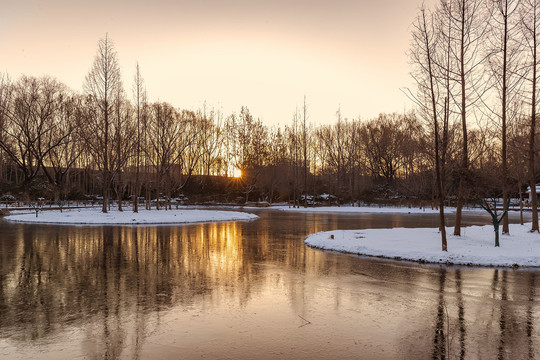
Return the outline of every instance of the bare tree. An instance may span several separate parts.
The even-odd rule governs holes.
[[[207,114],[205,106],[202,112],[200,111],[197,112],[197,122],[201,132],[202,147],[201,150],[201,161],[202,169],[201,173],[210,176],[212,172],[211,170],[214,165],[216,165],[217,161],[221,154],[219,152],[221,142],[223,138],[223,132],[221,128],[222,119],[223,117],[220,111],[213,109]]]
[[[459,175],[458,195],[454,231],[454,235],[461,235],[462,210],[465,200],[465,190],[469,167],[468,134],[467,124],[468,118],[471,114],[471,107],[480,104],[483,94],[487,91],[484,87],[486,82],[482,68],[485,58],[481,51],[486,31],[487,23],[483,11],[483,0],[441,0],[441,17],[448,21],[450,31],[441,34],[449,37],[451,59],[449,73],[452,79],[458,86],[458,91],[451,94],[452,98],[450,103],[455,103],[461,119],[462,135],[462,157]]]
[[[303,187],[304,203],[304,207],[307,207],[308,203],[307,194],[307,188],[308,166],[308,139],[307,116],[307,108],[306,97],[304,94],[304,98],[302,110],[302,146],[303,168]]]
[[[506,207],[509,201],[508,184],[509,179],[508,168],[507,134],[508,124],[518,113],[510,113],[510,104],[519,94],[518,88],[521,82],[518,76],[512,76],[517,74],[516,66],[519,65],[517,59],[519,55],[520,45],[516,40],[517,36],[516,32],[519,22],[514,20],[518,14],[519,0],[492,0],[489,4],[493,11],[491,15],[491,19],[490,23],[492,26],[490,34],[494,39],[491,41],[489,61],[494,80],[494,88],[498,92],[501,103],[501,109],[500,114],[495,113],[500,118],[501,124],[501,173],[503,201],[503,207]],[[503,218],[503,226],[502,233],[505,234],[509,233],[509,228],[508,217]]]
[[[426,11],[423,7],[417,20],[414,25],[413,36],[413,43],[411,53],[413,63],[416,67],[416,71],[413,75],[417,83],[418,87],[419,96],[415,97],[416,101],[425,115],[430,118],[433,125],[433,137],[436,181],[439,203],[439,227],[441,234],[442,251],[447,251],[447,245],[444,206],[445,197],[442,172],[442,163],[439,150],[440,144],[439,117],[442,108],[445,117],[448,101],[448,97],[444,98],[442,106],[436,76],[436,71],[434,68],[436,64],[434,51],[437,49],[437,30],[432,14],[429,18],[429,24],[426,15]]]
[[[292,189],[292,200],[293,208],[299,207],[299,196],[298,192],[299,182],[298,178],[299,168],[300,141],[299,138],[299,112],[297,108],[293,115],[292,123],[290,127],[285,127],[286,136],[289,149],[288,148],[289,156],[289,168],[290,186]]]
[[[176,163],[179,157],[177,150],[177,145],[182,129],[182,123],[178,111],[168,103],[155,103],[151,105],[151,116],[148,128],[150,141],[150,147],[148,150],[148,157],[154,169],[157,201],[156,202],[156,208],[160,210],[160,203],[159,201],[160,195],[166,192],[169,198],[173,182],[171,170]]]
[[[268,134],[268,130],[262,123],[260,119],[255,120],[247,107],[242,107],[235,130],[235,138],[238,144],[236,162],[235,166],[242,171],[242,190],[245,195],[245,202],[249,201],[249,195],[255,191],[260,182],[259,176],[268,156],[268,148],[267,144]]]
[[[136,65],[136,70],[134,78],[133,91],[136,109],[136,158],[135,163],[136,169],[135,182],[133,190],[133,212],[138,213],[138,200],[140,193],[140,179],[141,147],[141,119],[142,113],[145,109],[144,104],[146,100],[146,96],[144,86],[144,81],[141,74],[138,62]]]
[[[397,114],[380,114],[378,118],[365,123],[363,128],[362,135],[364,143],[364,152],[367,158],[367,165],[374,176],[381,177],[385,179],[387,185],[392,185],[400,168],[403,164],[404,160],[403,153],[403,148],[406,142],[407,134],[403,129],[403,117]]]
[[[68,96],[63,100],[51,129],[50,134],[43,139],[37,150],[41,159],[41,165],[44,173],[50,183],[54,185],[56,198],[63,195],[67,175],[74,166],[84,150],[80,137],[80,129],[82,117],[80,108],[82,105],[82,100],[80,96]]]
[[[122,88],[118,88],[118,92],[114,101],[114,112],[112,120],[111,135],[112,145],[111,149],[110,164],[111,175],[110,179],[111,187],[113,184],[115,193],[116,191],[118,210],[123,211],[122,203],[123,197],[127,186],[122,178],[125,168],[132,156],[137,143],[136,138],[136,128],[132,118],[133,112],[132,105],[125,99],[125,95]]]
[[[72,164],[72,162],[64,164],[64,170],[59,170],[59,164],[55,163],[55,155],[60,149],[69,143],[76,127],[76,123],[72,117],[74,113],[72,100],[68,98],[66,87],[56,80],[48,77],[38,78],[24,76],[12,85],[5,77],[0,92],[0,121],[2,125],[0,132],[0,147],[4,152],[22,172],[24,177],[25,191],[27,191],[29,183],[42,171],[53,186],[57,189],[61,187],[63,182],[63,176]],[[45,165],[52,165],[54,174]]]
[[[179,182],[175,185],[177,191],[182,190],[188,183],[195,170],[199,165],[201,157],[203,153],[205,138],[205,133],[201,129],[201,123],[202,119],[195,112],[184,110],[180,113],[181,125],[181,132],[177,142],[176,149],[178,156],[177,158],[179,174]]]
[[[529,71],[527,78],[528,86],[530,90],[530,101],[529,105],[531,108],[528,155],[528,175],[531,194],[535,194],[531,197],[532,215],[532,224],[531,231],[539,232],[539,226],[536,193],[535,148],[537,105],[538,61],[537,51],[540,44],[539,38],[540,26],[540,4],[538,0],[523,0],[523,6],[521,18],[522,29],[528,53],[527,60],[527,64]]]
[[[87,105],[92,108],[87,119],[87,135],[89,138],[88,145],[96,160],[96,162],[101,171],[102,190],[103,200],[102,212],[106,213],[108,211],[109,193],[111,178],[111,167],[110,160],[112,148],[111,143],[111,135],[112,119],[114,111],[115,99],[118,95],[122,86],[120,75],[120,70],[113,42],[107,36],[98,41],[98,50],[91,68],[85,79],[84,89],[88,97],[88,101]]]

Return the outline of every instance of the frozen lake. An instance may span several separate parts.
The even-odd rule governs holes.
[[[540,271],[436,266],[376,259],[323,252],[303,245],[305,236],[314,232],[337,229],[437,226],[437,215],[288,213],[272,210],[252,211],[261,217],[253,221],[169,226],[74,226],[13,224],[0,220],[0,359],[146,358],[183,359],[213,358],[228,359],[388,359],[469,358],[533,359],[540,356]],[[488,224],[489,217],[467,214],[467,224]]]

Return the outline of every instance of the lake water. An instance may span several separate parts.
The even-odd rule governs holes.
[[[437,215],[307,214],[260,210],[256,221],[145,227],[27,225],[0,222],[0,359],[200,359],[498,359],[533,359],[540,356],[540,272],[533,270],[450,267],[384,260],[319,251],[305,246],[302,240],[310,233],[327,230],[383,227],[436,227]],[[490,218],[479,216],[467,216],[467,224],[486,224]]]

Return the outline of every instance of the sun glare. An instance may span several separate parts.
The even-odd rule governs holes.
[[[242,171],[240,169],[236,168],[234,168],[232,173],[232,177],[237,178],[241,178],[242,176]]]

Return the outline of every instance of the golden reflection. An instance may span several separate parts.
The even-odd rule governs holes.
[[[28,329],[17,336],[38,338],[53,330],[50,323],[81,320],[87,314],[98,314],[110,320],[112,309],[122,309],[127,304],[136,304],[138,313],[162,308],[176,303],[191,304],[195,297],[203,295],[216,288],[225,286],[228,291],[236,292],[245,302],[254,272],[242,245],[243,239],[239,222],[226,222],[174,227],[170,226],[138,227],[107,227],[61,228],[48,227],[51,236],[47,236],[44,232],[28,226],[19,226],[15,232],[14,249],[9,251],[12,255],[9,259],[2,255],[2,289],[0,301],[9,304],[14,311],[4,314],[2,324],[16,323]],[[102,326],[110,333],[113,326],[107,319]],[[113,349],[106,350],[106,354],[113,355]]]

